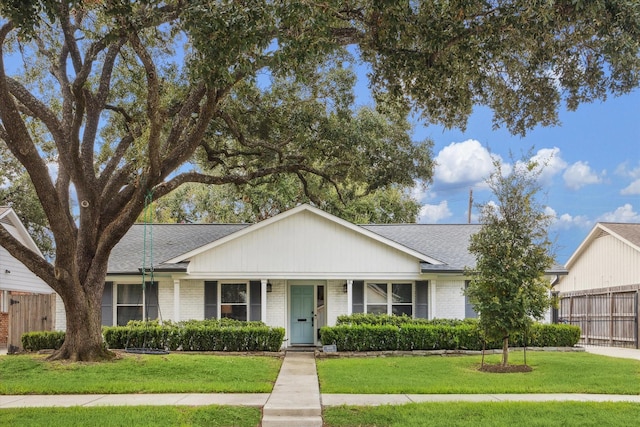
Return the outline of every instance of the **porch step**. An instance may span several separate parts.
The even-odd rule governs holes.
[[[270,416],[263,416],[261,427],[323,427],[323,422],[322,417],[318,416],[301,417],[283,416],[272,415]]]
[[[321,409],[319,405],[314,405],[304,404],[302,405],[293,403],[289,406],[267,405],[263,406],[263,416],[282,417],[308,417],[321,416]]]

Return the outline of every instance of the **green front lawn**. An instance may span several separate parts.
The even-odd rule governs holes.
[[[318,359],[317,366],[322,393],[346,393],[385,394],[412,393],[416,394],[491,393],[594,393],[617,394],[640,394],[640,361],[607,357],[584,353],[527,352],[528,364],[533,367],[533,372],[501,374],[478,372],[481,356],[448,356],[361,358]],[[522,363],[523,352],[513,352],[510,356],[511,363]],[[486,356],[486,362],[498,363],[500,355]]]
[[[426,425],[439,426],[473,426],[511,427],[520,425],[535,427],[551,426],[576,427],[632,426],[637,425],[640,418],[640,404],[629,403],[557,402],[532,403],[528,402],[506,402],[480,403],[449,402],[445,403],[426,403],[395,406],[361,407],[341,407],[325,408],[323,416],[326,427],[371,427],[375,426],[396,427],[422,427]]]
[[[136,407],[104,407],[36,408],[0,409],[0,425],[7,426],[33,427],[38,426],[48,427],[89,426],[113,427],[128,426],[144,427],[169,426],[254,427],[260,425],[261,413],[259,408],[220,406],[189,407],[181,406],[138,406]]]
[[[88,363],[47,362],[44,356],[25,355],[0,357],[0,394],[105,394],[128,393],[210,393],[214,392],[229,393],[270,393],[281,366],[281,359],[276,357],[240,356],[187,354],[151,355],[133,355],[123,353],[121,358],[110,362]]]

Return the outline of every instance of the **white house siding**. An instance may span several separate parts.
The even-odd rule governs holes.
[[[204,281],[198,280],[182,280],[180,286],[180,319],[176,319],[177,321],[196,320],[204,320]]]
[[[556,291],[565,292],[639,284],[640,284],[640,252],[613,236],[609,235],[603,235],[592,241],[584,251],[569,268],[569,274],[561,278],[560,283],[556,287]]]
[[[31,293],[51,294],[53,291],[46,283],[30,271],[25,265],[9,254],[5,248],[0,247],[0,290],[6,290]],[[7,228],[12,228],[14,227],[3,224]]]
[[[465,299],[463,294],[464,286],[464,280],[443,280],[431,280],[430,285],[435,287],[435,293],[436,303],[429,306],[433,313],[432,318],[461,319],[465,319]]]
[[[220,276],[231,277],[241,272],[244,277],[305,278],[316,278],[321,277],[327,279],[366,275],[372,278],[381,278],[390,279],[418,273],[418,264],[416,258],[384,244],[362,234],[310,212],[302,212],[239,237],[191,258],[188,270],[189,274],[200,276],[214,272]]]

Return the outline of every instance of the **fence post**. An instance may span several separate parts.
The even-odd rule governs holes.
[[[585,327],[586,331],[585,336],[585,344],[588,345],[589,343],[589,337],[591,329],[590,320],[590,295],[586,295],[585,298]]]
[[[636,290],[634,297],[635,301],[634,302],[634,310],[635,308],[634,319],[635,326],[634,329],[635,347],[636,349],[640,348],[639,345],[639,330],[640,326],[638,320],[639,313],[638,296],[639,290]]]
[[[615,301],[614,296],[615,294],[611,292],[608,293],[609,301],[609,311],[610,309],[609,318],[609,345],[613,347],[614,337],[614,317]]]

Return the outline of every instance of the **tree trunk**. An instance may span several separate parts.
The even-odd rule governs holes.
[[[503,345],[502,362],[502,366],[507,366],[508,364],[509,347],[508,349],[509,342],[509,336],[505,336],[503,339]]]
[[[95,361],[108,360],[113,358],[114,354],[106,349],[103,343],[101,319],[101,303],[104,286],[104,277],[101,283],[94,282],[90,285],[83,285],[80,292],[77,287],[60,294],[65,305],[66,321],[66,329],[65,340],[61,348],[50,356],[48,360]]]

